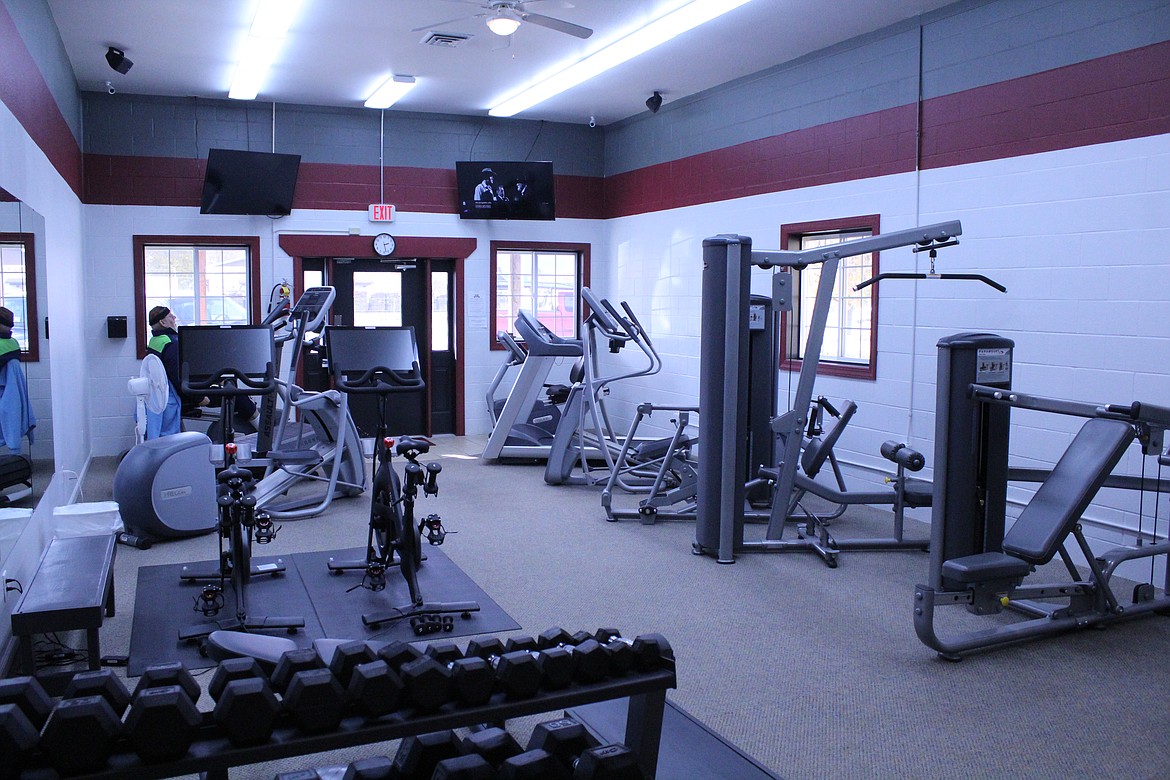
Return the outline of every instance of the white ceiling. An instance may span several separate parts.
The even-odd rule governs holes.
[[[594,29],[587,40],[525,22],[509,41],[488,32],[475,0],[304,0],[258,101],[359,108],[376,86],[393,74],[415,76],[419,85],[393,108],[408,111],[478,115],[547,72],[574,61],[686,2],[675,0],[528,0],[525,9]],[[753,0],[741,7],[615,69],[520,114],[516,118],[585,123],[593,116],[601,126],[646,110],[643,101],[657,89],[666,103],[948,4],[954,0]],[[82,90],[104,91],[108,80],[121,93],[225,98],[258,0],[47,0]],[[472,36],[452,49],[421,44],[431,30]],[[112,70],[103,57],[109,45],[123,50],[134,65],[125,76]]]

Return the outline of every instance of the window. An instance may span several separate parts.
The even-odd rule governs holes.
[[[190,237],[134,236],[137,333],[138,356],[144,356],[150,330],[146,315],[153,306],[164,305],[174,312],[180,325],[245,324],[259,321],[259,240],[254,237]]]
[[[879,261],[877,252],[842,259],[838,267],[831,304],[824,332],[818,374],[870,379],[876,379],[876,346],[877,284],[858,291],[853,290],[857,284],[878,274]],[[815,264],[794,272],[794,310],[786,315],[782,322],[783,356],[782,369],[799,370],[805,352],[822,266]],[[867,237],[879,234],[879,216],[865,216],[781,226],[781,247],[798,251]]]
[[[20,345],[24,360],[30,362],[39,360],[38,330],[35,324],[37,320],[34,265],[35,259],[34,233],[0,233],[0,304],[13,312],[14,320],[12,336]]]
[[[496,341],[496,333],[502,330],[518,337],[514,324],[518,312],[522,309],[532,314],[555,334],[565,338],[579,338],[580,288],[588,285],[589,244],[510,242],[493,242],[491,244],[492,326],[490,336],[492,349],[503,349]]]

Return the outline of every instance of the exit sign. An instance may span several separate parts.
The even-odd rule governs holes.
[[[369,221],[374,222],[391,222],[394,220],[395,206],[391,204],[371,204],[369,207]]]

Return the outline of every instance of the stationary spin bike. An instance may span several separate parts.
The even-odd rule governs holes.
[[[438,495],[437,479],[442,467],[437,463],[420,463],[418,458],[429,451],[430,442],[422,438],[403,436],[396,441],[389,436],[387,406],[391,394],[421,391],[425,388],[418,362],[417,344],[413,327],[330,327],[324,331],[330,367],[337,389],[345,393],[377,395],[378,425],[374,443],[373,492],[365,560],[342,561],[330,558],[327,565],[333,574],[356,570],[363,572],[362,581],[355,586],[378,592],[386,589],[386,571],[396,564],[407,584],[411,603],[362,616],[363,624],[376,630],[383,623],[407,619],[416,636],[453,629],[453,613],[467,619],[481,608],[475,601],[427,602],[420,592],[417,574],[422,563],[421,540],[424,534],[430,545],[441,545],[448,534],[439,516],[431,513],[416,523],[415,504],[420,488],[425,496]],[[401,479],[392,463],[395,454],[407,460]]]
[[[235,598],[235,618],[193,625],[179,630],[180,640],[197,640],[216,630],[250,631],[260,629],[284,629],[292,634],[305,625],[303,617],[262,617],[248,614],[246,591],[252,576],[260,574],[277,575],[285,570],[283,563],[252,564],[251,545],[271,543],[278,530],[267,513],[257,509],[252,489],[255,481],[252,472],[239,464],[232,423],[236,396],[272,393],[276,390],[273,330],[267,326],[195,326],[183,328],[180,337],[181,385],[183,392],[220,399],[223,425],[223,468],[216,474],[219,542],[219,567],[215,572],[199,572],[189,566],[183,566],[180,576],[184,581],[211,580],[194,598],[194,610],[206,617],[216,616],[225,606],[224,591],[229,578]],[[223,367],[224,360],[231,360],[231,366]]]

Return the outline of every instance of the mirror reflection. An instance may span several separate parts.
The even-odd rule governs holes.
[[[45,298],[45,221],[41,215],[0,187],[0,568],[26,525],[30,513],[52,476],[54,469],[48,351],[49,347],[44,328],[47,305]]]

